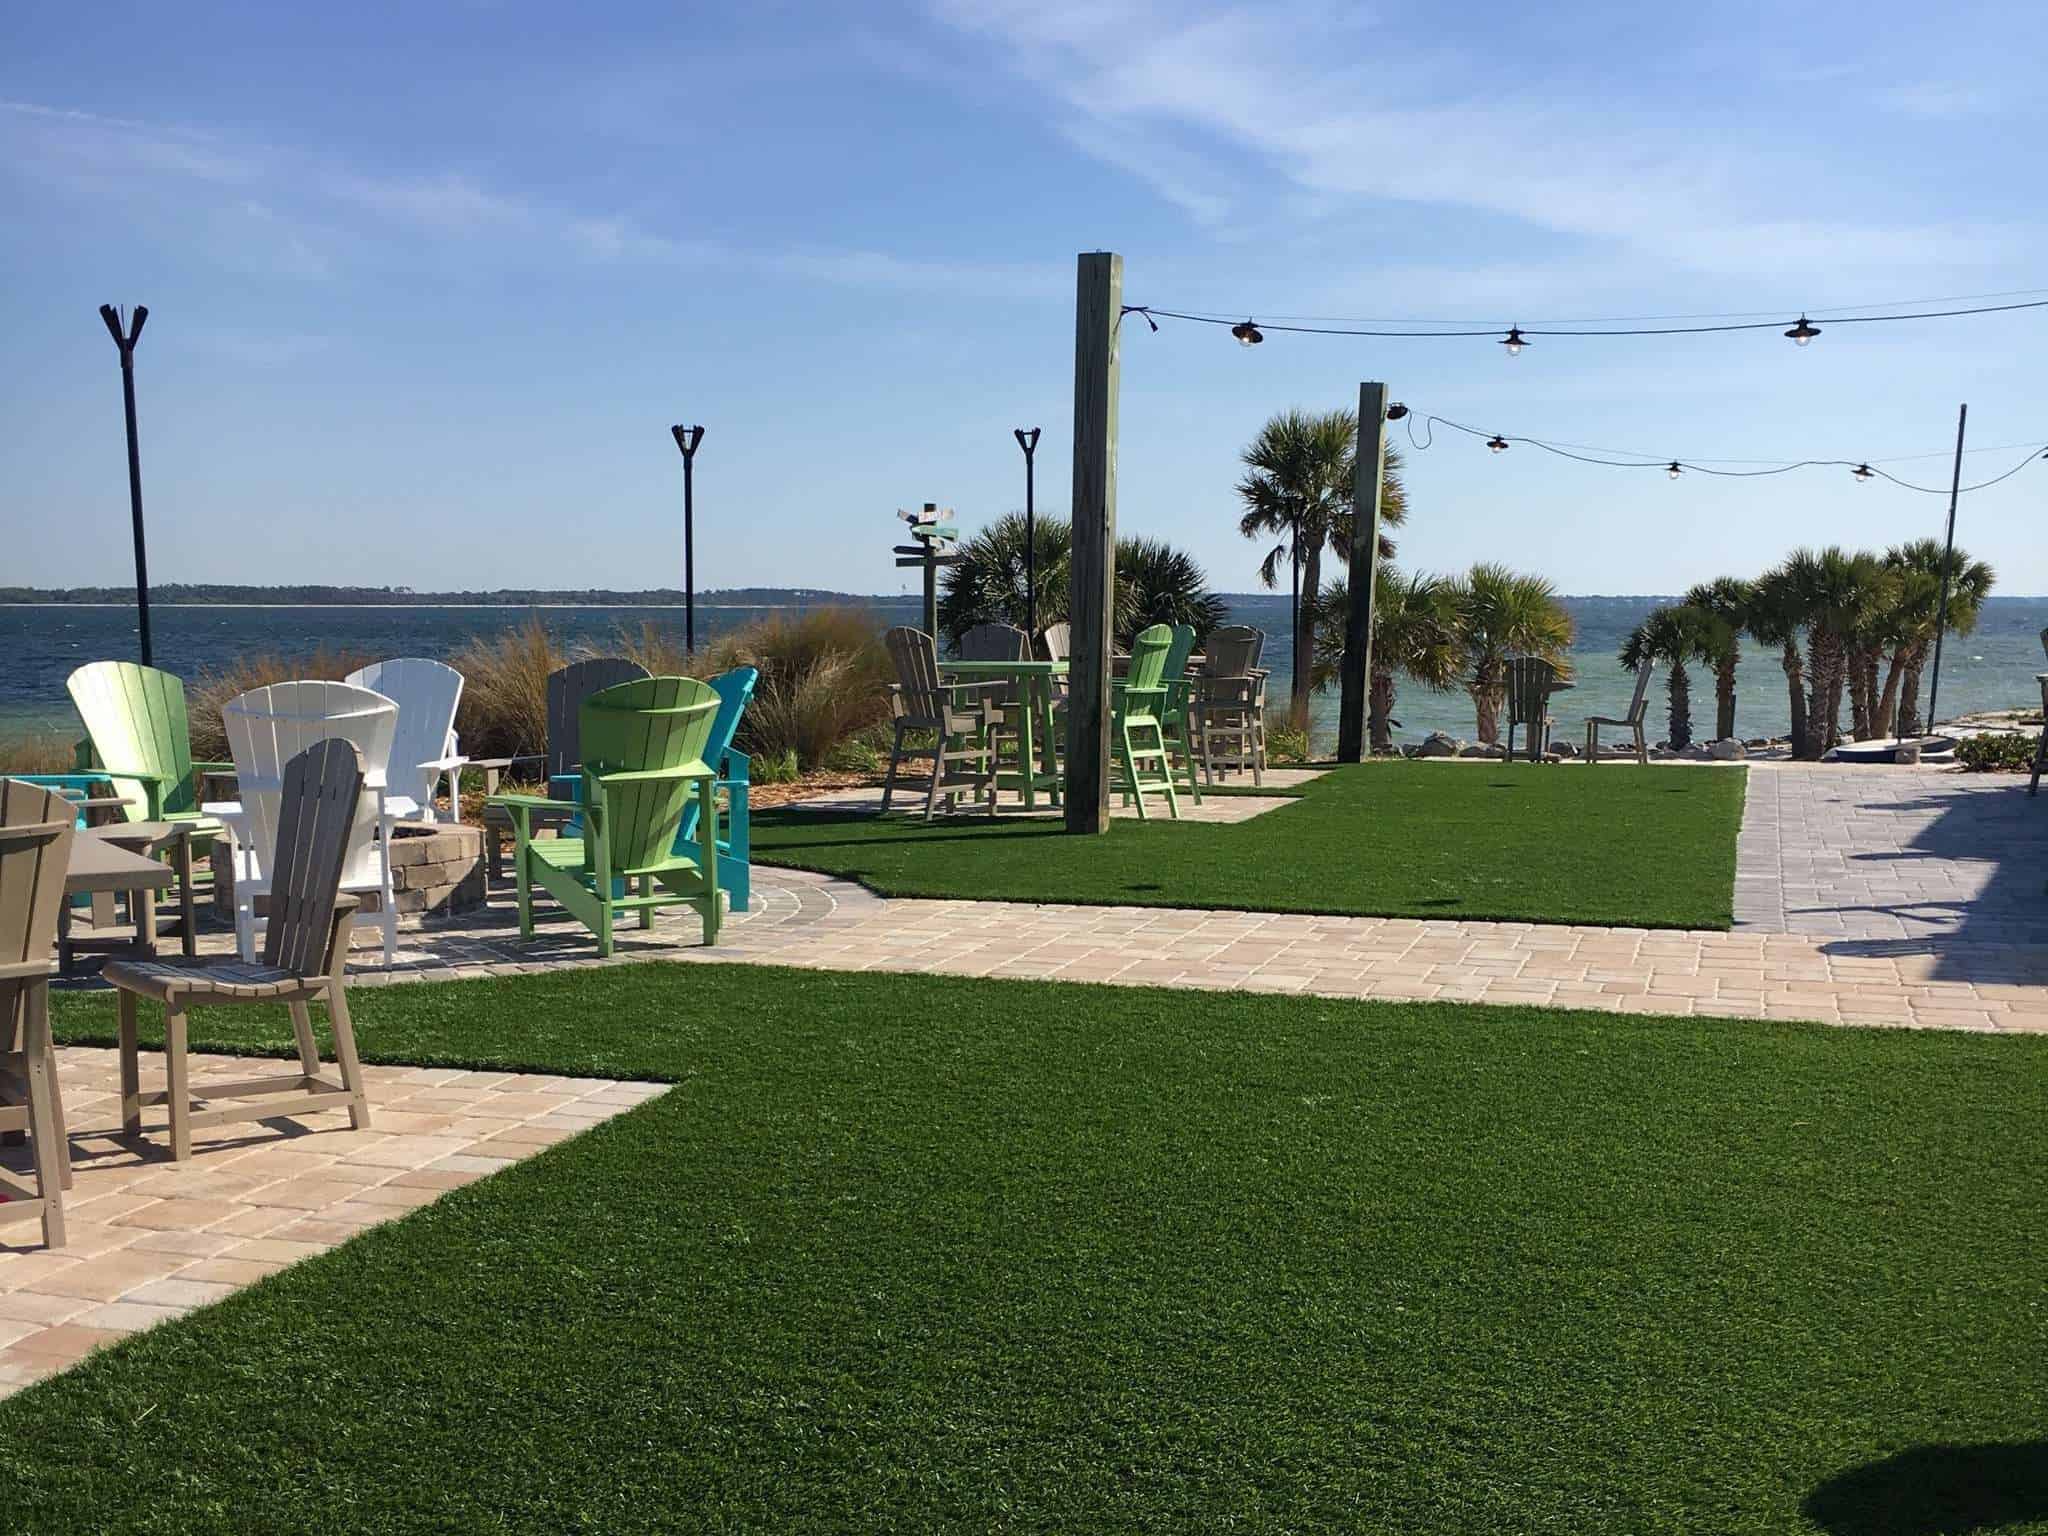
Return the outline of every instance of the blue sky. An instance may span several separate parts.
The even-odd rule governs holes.
[[[14,552],[0,581],[121,582],[129,573],[116,355],[94,312],[102,301],[151,306],[138,361],[155,578],[630,587],[680,581],[680,463],[665,426],[701,420],[699,582],[894,591],[892,509],[936,499],[970,528],[1022,502],[1014,427],[1041,425],[1040,507],[1065,509],[1075,252],[1122,251],[1128,303],[1238,313],[1522,322],[1617,316],[1814,310],[2048,287],[2035,155],[2044,140],[2039,13],[2013,4],[1475,5],[1443,11],[1297,0],[1240,6],[949,0],[914,6],[435,5],[94,7],[15,0],[0,20],[0,546]],[[1278,336],[1250,351],[1208,327],[1133,328],[1124,346],[1121,526],[1194,549],[1220,589],[1249,589],[1259,551],[1234,533],[1236,453],[1273,409],[1353,403],[1360,378],[1388,379],[1397,399],[1485,429],[1696,459],[1935,457],[1890,468],[1943,482],[1957,401],[1971,402],[1972,476],[2002,471],[2048,434],[2047,311],[1832,330],[1803,351],[1771,333],[1617,341],[1547,339],[1511,360],[1493,343]],[[1765,565],[1795,542],[1883,542],[1939,531],[1944,502],[1824,470],[1746,481],[1601,469],[1441,433],[1407,461],[1413,515],[1402,560],[1432,570],[1503,558],[1578,592],[1647,592]],[[1960,538],[2016,592],[2048,592],[2047,464],[1964,501]]]

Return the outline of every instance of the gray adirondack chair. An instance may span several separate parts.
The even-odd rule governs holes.
[[[0,777],[0,1132],[29,1135],[35,1178],[34,1186],[0,1169],[0,1222],[40,1216],[45,1244],[55,1249],[66,1242],[62,1193],[71,1177],[48,1009],[50,966],[77,815],[63,795],[42,787]]]
[[[1507,757],[1513,761],[1516,728],[1524,729],[1525,756],[1533,762],[1542,760],[1554,722],[1548,712],[1549,700],[1559,681],[1559,669],[1547,659],[1530,656],[1509,657],[1506,665],[1507,719]]]
[[[1031,638],[1026,631],[1006,624],[986,623],[974,626],[962,634],[957,644],[960,659],[968,661],[996,661],[1027,660],[1032,658]],[[985,686],[984,696],[1002,718],[990,728],[990,747],[996,758],[998,771],[1002,769],[1003,747],[1008,746],[1013,763],[1019,755],[1021,714],[1024,704],[1015,685],[1003,683]]]
[[[1191,694],[1197,717],[1195,739],[1204,775],[1211,783],[1233,771],[1250,770],[1255,785],[1261,785],[1266,762],[1265,699],[1266,671],[1259,666],[1266,637],[1263,632],[1243,625],[1227,625],[1211,631],[1205,646],[1204,667]]]
[[[546,683],[546,740],[543,754],[494,761],[486,779],[486,796],[497,794],[496,769],[536,760],[544,764],[548,797],[565,802],[563,815],[572,815],[582,764],[580,717],[583,703],[593,694],[621,683],[643,679],[650,675],[642,665],[621,657],[593,657],[575,662],[551,672]],[[512,818],[502,806],[486,804],[484,816],[486,850],[492,881],[502,878],[502,850],[498,833],[512,834]]]
[[[1071,626],[1063,621],[1048,626],[1041,632],[1040,643],[1046,659],[1052,661],[1069,660],[1071,644]]]
[[[362,797],[365,771],[357,748],[347,740],[329,737],[296,754],[283,768],[278,803],[278,835],[270,882],[270,910],[261,959],[123,959],[107,965],[101,977],[117,989],[123,1129],[129,1136],[140,1137],[142,1108],[166,1105],[172,1159],[188,1158],[194,1128],[346,1108],[355,1130],[369,1126],[369,1108],[344,991],[348,932],[358,900],[339,889]],[[292,1021],[299,1055],[298,1072],[194,1085],[188,1080],[187,1012],[196,1005],[285,1003]],[[136,999],[146,996],[162,1004],[165,1016],[166,1091],[140,1091]],[[308,1004],[321,1001],[328,1012],[340,1080],[323,1078]]]
[[[893,738],[881,809],[889,811],[901,764],[908,757],[929,755],[932,761],[924,818],[929,822],[941,798],[957,803],[960,796],[970,792],[986,798],[990,815],[996,810],[994,758],[991,733],[1002,724],[1002,713],[989,703],[987,689],[945,683],[938,672],[936,647],[932,636],[914,628],[900,627],[889,629],[884,640],[899,677],[891,696]],[[912,732],[929,733],[934,739],[930,746],[910,746],[905,737]]]
[[[1644,725],[1648,688],[1654,669],[1652,663],[1644,662],[1636,670],[1636,680],[1629,709],[1624,717],[1588,717],[1586,721],[1586,753],[1589,764],[1598,762],[1599,729],[1605,725],[1633,730],[1638,762],[1646,765],[1648,761]]]

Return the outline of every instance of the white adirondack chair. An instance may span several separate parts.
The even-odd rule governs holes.
[[[346,682],[390,697],[398,706],[398,718],[388,771],[391,790],[416,800],[422,821],[436,821],[435,794],[443,773],[448,776],[451,807],[450,821],[461,822],[460,770],[469,760],[460,755],[454,723],[465,680],[459,672],[443,663],[426,658],[404,657],[373,663],[348,675]]]
[[[387,790],[386,775],[400,711],[392,699],[349,683],[295,680],[250,690],[223,706],[222,719],[238,778],[239,801],[206,804],[205,810],[226,824],[235,842],[234,887],[238,949],[243,960],[255,961],[255,897],[268,896],[276,848],[284,765],[323,739],[338,738],[353,743],[362,758],[364,782],[343,861],[340,890],[379,897],[384,964],[392,964],[396,941],[396,909],[388,852],[395,820],[417,813],[416,801]]]

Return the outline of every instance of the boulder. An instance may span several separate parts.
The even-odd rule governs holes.
[[[1552,755],[1562,758],[1576,757],[1579,753],[1579,749],[1569,740],[1554,739],[1550,744],[1549,750]]]
[[[1713,760],[1733,761],[1745,759],[1748,754],[1746,746],[1742,741],[1732,738],[1711,742],[1706,749],[1706,755]]]
[[[1464,743],[1441,732],[1432,732],[1416,749],[1415,755],[1424,758],[1454,757],[1460,755]]]
[[[1460,758],[1491,758],[1505,761],[1508,753],[1504,744],[1473,743],[1461,747],[1457,754]]]

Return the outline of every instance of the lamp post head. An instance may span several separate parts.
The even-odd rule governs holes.
[[[1035,427],[1030,429],[1013,429],[1013,434],[1027,458],[1033,454],[1040,438],[1041,428]]]
[[[693,457],[706,430],[700,425],[678,425],[671,426],[671,432],[679,449],[687,460]]]

